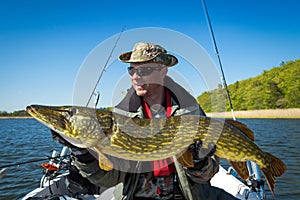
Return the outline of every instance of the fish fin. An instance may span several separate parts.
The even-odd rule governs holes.
[[[245,180],[248,178],[249,178],[249,173],[246,162],[236,162],[230,161],[230,163],[231,165],[241,178]]]
[[[254,141],[254,135],[253,131],[248,128],[247,125],[244,124],[235,120],[227,119],[224,121],[231,125],[235,127],[245,134],[245,135],[253,141]]]
[[[194,167],[193,156],[191,152],[187,150],[187,151],[184,152],[181,156],[177,158],[177,161],[184,167]]]
[[[98,163],[100,168],[106,171],[109,171],[113,169],[113,164],[99,149],[95,148],[93,149],[97,152],[98,156]]]
[[[286,170],[287,169],[285,164],[278,158],[267,152],[265,152],[266,156],[270,158],[270,160],[269,167],[265,168],[262,168],[262,170],[264,174],[268,185],[273,195],[275,196],[274,190],[275,182],[275,177],[278,177],[282,175]]]

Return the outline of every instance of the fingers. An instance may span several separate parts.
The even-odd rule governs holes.
[[[203,148],[199,149],[198,157],[201,159],[203,159],[203,158],[211,156],[215,153],[216,149],[216,145],[212,142],[211,141],[208,145],[208,148]]]
[[[198,149],[198,151],[202,148],[202,144],[203,144],[201,140],[197,140],[195,143],[195,147],[197,151]]]
[[[201,160],[205,158],[206,157],[211,156],[215,153],[216,149],[216,147],[215,143],[211,142],[208,143],[207,148],[204,148],[203,146],[203,142],[200,140],[198,140],[194,142],[196,143],[191,144],[188,149],[192,154],[195,160]]]
[[[212,156],[216,151],[216,144],[212,142],[211,141],[208,145],[209,150],[210,148],[210,154],[209,152],[208,156]]]

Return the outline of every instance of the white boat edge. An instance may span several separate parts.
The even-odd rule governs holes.
[[[257,194],[257,193],[252,190],[244,183],[229,172],[225,168],[220,165],[220,168],[218,173],[213,177],[211,181],[211,185],[225,190],[225,191],[242,200],[261,200],[261,199]]]
[[[257,195],[257,193],[253,191],[246,185],[241,181],[231,174],[229,173],[220,165],[220,171],[215,175],[211,181],[211,184],[216,187],[223,189],[234,196],[242,200],[261,200]],[[75,200],[79,198],[72,198],[69,193],[66,187],[65,183],[66,175],[69,173],[65,173],[58,176],[54,179],[49,182],[44,184],[46,186],[37,188],[26,195],[21,199],[23,200],[38,199],[42,199],[51,196],[51,192],[61,199]],[[107,200],[114,200],[113,193],[115,188],[113,187],[106,190],[99,195],[81,195],[79,199],[86,200],[92,200],[96,199]],[[50,185],[50,190],[48,189]]]

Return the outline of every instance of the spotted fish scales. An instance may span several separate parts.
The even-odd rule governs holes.
[[[131,118],[104,110],[83,107],[67,106],[53,106],[31,105],[26,108],[28,113],[42,123],[59,134],[75,146],[89,148],[95,150],[98,154],[100,167],[104,169],[109,170],[113,167],[111,162],[107,159],[106,155],[129,160],[144,161],[158,160],[176,155],[181,155],[186,150],[189,145],[200,139],[203,143],[203,148],[208,148],[208,144],[212,143],[216,144],[216,150],[215,155],[221,158],[227,159],[236,170],[241,178],[247,179],[249,176],[245,160],[255,161],[262,170],[266,178],[269,187],[274,195],[275,177],[281,176],[286,170],[286,166],[281,160],[269,153],[262,150],[253,142],[254,138],[253,132],[240,122],[229,120],[224,121],[202,116],[172,116],[167,118],[151,119],[147,119]]]

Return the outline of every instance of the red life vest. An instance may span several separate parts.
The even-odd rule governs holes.
[[[167,176],[175,172],[175,168],[174,164],[173,159],[172,157],[164,159],[160,160],[157,160],[153,161],[153,166],[154,176]],[[170,93],[168,89],[165,89],[166,105],[166,117],[170,117],[171,115],[172,109],[172,105],[171,100]],[[147,118],[152,118],[152,114],[149,106],[143,99],[142,101],[142,105],[144,112],[144,116]],[[172,163],[170,164],[168,166],[168,163]]]

